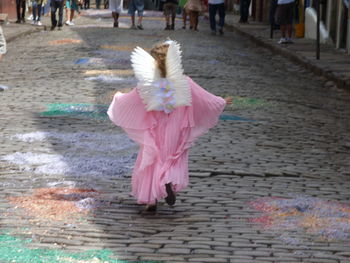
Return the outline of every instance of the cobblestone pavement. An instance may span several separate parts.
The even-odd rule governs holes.
[[[1,62],[0,84],[9,87],[0,93],[1,126],[0,195],[0,226],[7,234],[24,239],[29,237],[28,247],[70,252],[93,250],[113,252],[111,257],[131,261],[197,262],[313,262],[317,263],[350,262],[349,207],[350,191],[350,94],[327,84],[325,80],[231,32],[226,32],[223,37],[210,35],[208,22],[201,20],[198,33],[180,29],[180,20],[175,31],[163,31],[163,21],[158,13],[150,13],[144,20],[145,30],[129,30],[129,18],[121,17],[120,29],[111,29],[112,21],[102,10],[76,19],[76,27],[64,27],[62,31],[43,31],[14,40],[8,48],[8,53]],[[218,125],[197,141],[190,154],[190,186],[179,194],[174,208],[160,203],[157,214],[141,213],[144,207],[136,204],[130,194],[130,170],[138,148],[127,139],[122,131],[103,118],[96,117],[97,105],[108,105],[115,90],[126,90],[136,81],[129,73],[130,65],[128,61],[131,48],[137,45],[147,48],[169,36],[182,43],[185,72],[207,90],[218,95],[234,95],[234,105],[227,108]],[[310,202],[331,206],[328,218],[323,212],[315,215],[306,214],[312,210]],[[280,201],[289,201],[293,204],[278,210],[275,204]],[[0,262],[8,262],[0,257]]]

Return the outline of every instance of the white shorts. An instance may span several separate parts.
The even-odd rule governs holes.
[[[123,0],[109,0],[109,10],[111,10],[113,12],[120,13],[122,12]]]

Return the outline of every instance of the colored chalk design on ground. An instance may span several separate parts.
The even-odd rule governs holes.
[[[273,105],[272,103],[262,99],[252,98],[242,97],[238,96],[234,96],[226,94],[220,96],[223,97],[231,97],[233,98],[233,102],[232,104],[227,106],[228,108],[233,110],[236,109],[251,109],[263,107],[270,107]]]
[[[90,250],[83,252],[79,252],[75,253],[62,250],[58,249],[42,249],[44,248],[36,249],[30,248],[29,246],[32,241],[31,239],[21,239],[17,237],[11,235],[5,232],[0,232],[0,262],[7,262],[30,263],[127,263],[127,261],[121,260],[116,259],[112,251],[106,249],[102,250]]]
[[[66,38],[68,39],[63,39],[51,41],[48,42],[49,45],[58,45],[73,44],[78,44],[84,42],[81,40],[76,39],[72,39]]]
[[[131,69],[120,69],[116,70],[89,70],[85,71],[84,75],[102,75],[100,74],[107,75],[124,76],[132,76],[134,75],[134,71]]]
[[[46,117],[61,116],[76,116],[92,118],[101,119],[106,119],[107,115],[108,105],[91,104],[83,103],[53,103],[55,104],[51,104],[47,105],[47,109],[46,111],[41,113],[41,115]]]
[[[105,83],[112,83],[125,84],[133,87],[137,85],[137,79],[132,77],[123,78],[121,77],[110,75],[105,75],[101,74],[101,75],[90,77],[85,78],[85,80],[91,81],[95,81]]]
[[[85,215],[89,212],[99,207],[102,203],[100,199],[100,192],[93,189],[62,187],[55,187],[51,188],[43,188],[35,189],[33,194],[29,196],[23,196],[9,197],[7,200],[17,208],[21,208],[25,210],[27,215],[42,221],[75,221]]]
[[[285,242],[291,244],[299,242],[292,236],[296,233],[306,233],[315,236],[321,240],[350,240],[350,205],[336,201],[329,201],[317,198],[306,196],[300,196],[290,199],[269,197],[258,199],[250,203],[250,207],[263,213],[259,216],[249,219],[250,222],[261,226],[266,230],[270,230],[284,232],[280,239]],[[285,233],[290,233],[290,237]]]
[[[18,166],[20,170],[36,174],[49,175],[55,175],[83,177],[121,177],[130,172],[136,159],[137,145],[133,142],[124,134],[113,134],[90,132],[47,132],[39,131],[34,133],[17,134],[9,138],[13,141],[19,141],[26,142],[30,151],[26,152],[16,152],[6,155],[0,157],[0,159]],[[50,147],[46,148],[39,148],[37,151],[33,146],[33,142],[42,142],[49,142]],[[59,145],[59,149],[55,150],[55,145]]]
[[[104,49],[119,51],[126,51],[131,52],[138,46],[135,44],[132,44],[123,46],[107,45],[103,45],[99,48]],[[144,48],[144,47],[142,48],[146,51],[150,51],[152,49],[148,48]]]
[[[47,117],[63,116],[82,117],[93,118],[103,120],[108,120],[107,112],[109,105],[88,104],[80,103],[81,104],[56,103],[54,104],[49,104],[47,110],[40,115]],[[253,122],[254,120],[244,118],[237,116],[225,114],[220,115],[220,120],[239,121]]]
[[[130,59],[111,58],[81,58],[77,60],[74,63],[78,65],[99,65],[106,66],[110,65],[117,66],[125,66],[130,67],[131,65]]]

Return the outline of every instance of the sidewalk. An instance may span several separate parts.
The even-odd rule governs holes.
[[[248,24],[242,24],[238,23],[239,15],[227,14],[225,19],[226,21],[226,27],[238,33],[247,37],[254,42],[271,50],[276,53],[284,56],[295,62],[300,64],[314,72],[316,74],[323,76],[331,81],[335,82],[339,88],[343,88],[350,89],[350,56],[341,50],[337,50],[332,46],[321,44],[320,60],[316,60],[316,47],[315,40],[300,38],[293,39],[294,44],[285,44],[281,45],[277,43],[280,38],[280,34],[279,30],[274,30],[273,39],[270,39],[270,25],[252,21]],[[334,84],[329,81],[330,86]]]

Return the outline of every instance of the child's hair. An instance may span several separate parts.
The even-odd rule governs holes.
[[[160,44],[156,44],[151,50],[150,53],[154,58],[156,61],[158,65],[160,72],[162,78],[165,78],[167,73],[166,70],[166,57],[169,46],[169,44],[161,43]]]

